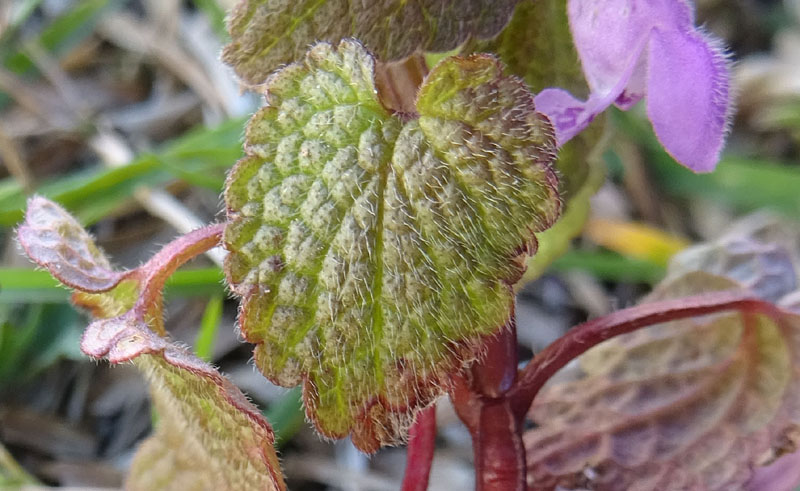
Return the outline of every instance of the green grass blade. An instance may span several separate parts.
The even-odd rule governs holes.
[[[21,43],[2,47],[2,57],[4,66],[15,73],[22,74],[32,69],[34,64],[25,52],[23,47],[30,42],[36,42],[44,49],[58,56],[62,55],[84,40],[91,34],[102,15],[108,9],[116,7],[122,4],[122,0],[83,0],[65,11],[42,30],[36,38],[22,41]]]
[[[271,425],[275,435],[275,443],[276,447],[280,447],[288,442],[303,426],[305,421],[301,400],[301,390],[299,387],[290,390],[266,410],[264,414]]]
[[[229,37],[225,22],[225,12],[219,4],[217,0],[193,0],[193,4],[206,15],[214,31],[222,42],[229,42]]]
[[[215,295],[210,298],[203,315],[199,332],[194,347],[195,354],[200,358],[206,361],[211,361],[213,354],[213,350],[214,342],[222,316],[223,306],[223,295]]]
[[[48,303],[63,303],[69,301],[70,291],[64,287],[46,271],[21,268],[2,268],[0,272],[0,305],[6,304],[29,303],[33,304]],[[224,291],[222,284],[224,274],[218,267],[210,267],[176,272],[167,282],[165,293],[167,297],[185,297],[215,295],[222,295]]]
[[[62,204],[79,218],[84,225],[92,224],[112,211],[130,197],[136,188],[143,185],[157,186],[176,178],[203,185],[219,193],[222,189],[227,170],[238,160],[242,153],[240,140],[244,119],[236,118],[225,122],[214,128],[197,128],[165,145],[155,153],[142,155],[127,165],[114,169],[98,166],[46,181],[37,188],[36,192]],[[27,197],[23,189],[12,178],[0,181],[0,226],[11,226],[20,221],[23,215]]]
[[[586,272],[601,280],[612,281],[619,281],[655,284],[664,277],[665,270],[663,266],[647,261],[626,257],[614,252],[604,251],[593,251],[571,250],[554,261],[551,266],[552,271],[568,271],[577,270]]]

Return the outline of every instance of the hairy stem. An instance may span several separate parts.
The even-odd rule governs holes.
[[[193,258],[219,245],[221,240],[225,223],[209,225],[191,232],[174,240],[165,246],[157,253],[143,266],[133,271],[133,275],[137,276],[142,283],[142,290],[135,308],[147,313],[146,317],[153,329],[160,334],[164,333],[162,310],[163,290],[166,280],[181,266]]]
[[[410,431],[410,436],[407,449],[407,459],[401,491],[425,491],[428,487],[431,467],[435,448],[436,424],[435,405],[432,405],[419,413]]]
[[[655,324],[698,316],[734,310],[765,313],[774,317],[778,315],[778,308],[770,303],[753,297],[751,293],[740,291],[722,291],[675,299],[649,303],[614,312],[606,316],[589,321],[573,328],[564,336],[555,341],[540,353],[522,370],[517,384],[506,394],[510,400],[515,416],[523,419],[535,397],[544,384],[559,370],[572,360],[598,344],[616,336]]]

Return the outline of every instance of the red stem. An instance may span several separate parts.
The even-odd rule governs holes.
[[[419,413],[411,429],[407,450],[407,460],[402,487],[402,491],[427,491],[435,447],[436,427],[435,405],[432,405]]]
[[[148,289],[162,290],[165,282],[178,268],[193,258],[219,245],[225,228],[225,223],[210,225],[197,229],[170,242],[160,250],[144,265],[137,270],[145,272]]]
[[[512,388],[516,381],[518,370],[517,366],[518,362],[516,328],[515,318],[513,315],[507,323],[496,336],[489,338],[484,344],[485,354],[481,361],[473,365],[472,372],[473,380],[472,384],[475,391],[482,396],[492,398],[497,398],[501,397]]]
[[[515,415],[506,394],[515,386],[517,373],[517,346],[515,321],[513,317],[498,335],[487,340],[485,356],[471,368],[468,374],[455,377],[451,397],[457,413],[472,435],[476,477],[476,490],[481,491],[525,491],[525,451],[521,437],[522,418]]]
[[[753,297],[751,293],[739,291],[721,291],[688,297],[649,303],[614,312],[606,316],[589,321],[573,328],[565,335],[554,342],[534,357],[522,371],[517,384],[508,393],[515,415],[520,418],[524,418],[536,395],[544,384],[559,370],[572,360],[596,345],[613,337],[634,331],[640,328],[660,323],[732,310],[738,310],[748,312],[760,312],[775,316],[779,314],[779,309],[771,303]]]
[[[225,228],[225,223],[209,225],[193,231],[170,242],[159,251],[144,265],[130,272],[130,277],[136,277],[141,283],[141,292],[135,308],[139,310],[147,321],[149,326],[159,334],[164,335],[163,317],[162,313],[163,291],[166,280],[181,266],[198,255],[219,245]]]
[[[477,491],[526,491],[526,467],[525,450],[522,439],[522,429],[523,421],[514,414],[509,399],[502,398],[496,400],[486,401],[482,404],[477,431],[473,432],[473,450],[475,458],[476,486]]]
[[[546,381],[572,360],[594,346],[613,337],[655,324],[733,310],[749,313],[763,313],[775,318],[780,316],[781,310],[771,303],[753,297],[751,293],[739,291],[723,291],[645,304],[618,311],[575,327],[540,353],[515,377],[509,374],[512,367],[516,374],[516,331],[513,323],[498,336],[487,341],[487,355],[469,371],[452,377],[451,399],[458,415],[472,434],[476,474],[476,487],[477,491],[526,490],[525,450],[521,440],[524,418],[534,398]]]

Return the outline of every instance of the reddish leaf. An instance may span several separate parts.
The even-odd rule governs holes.
[[[209,365],[183,349],[157,335],[141,324],[115,320],[111,322],[96,321],[85,334],[84,343],[96,341],[96,347],[106,340],[107,356],[112,363],[130,360],[144,372],[150,384],[153,402],[160,417],[156,433],[143,444],[136,455],[126,487],[134,490],[232,489],[285,489],[279,463],[274,448],[274,437],[271,427],[261,414],[234,385]]]
[[[797,426],[800,421],[800,316],[777,310],[773,313],[743,311],[721,313],[654,325],[600,344],[579,358],[580,364],[563,370],[540,393],[529,414],[538,427],[525,434],[530,488],[539,490],[588,488],[600,491],[648,489],[708,490],[743,489],[757,467],[794,448]],[[661,300],[714,291],[749,289],[766,300],[785,304],[798,283],[788,250],[734,234],[708,246],[696,247],[676,256],[668,279],[647,300]]]
[[[28,200],[28,210],[25,220],[17,232],[18,239],[28,256],[41,266],[46,268],[58,279],[67,286],[87,292],[102,292],[111,289],[125,276],[126,272],[114,271],[101,251],[97,248],[89,234],[59,205],[39,196],[35,196]]]
[[[472,36],[482,39],[490,38],[498,33],[508,21],[518,0],[462,0],[458,2],[447,0],[376,0],[353,2],[349,0],[241,0],[230,15],[228,25],[232,40],[223,53],[223,59],[234,67],[238,74],[252,85],[262,83],[270,73],[281,65],[302,58],[309,44],[319,41],[337,43],[344,38],[356,37],[386,61],[403,58],[417,50],[436,51],[450,51]]]

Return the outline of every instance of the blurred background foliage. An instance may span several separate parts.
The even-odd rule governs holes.
[[[153,422],[144,385],[133,370],[93,363],[81,355],[77,345],[87,317],[68,306],[68,292],[21,257],[12,237],[30,193],[48,195],[75,213],[119,266],[135,266],[177,234],[223,217],[220,195],[227,169],[239,158],[243,123],[261,100],[241,91],[231,71],[218,61],[225,36],[223,16],[233,0],[5,0],[0,3],[0,230],[3,260],[0,266],[0,486],[39,485],[119,487],[137,442],[147,435]],[[697,176],[679,166],[661,149],[641,111],[611,111],[602,130],[606,145],[600,159],[608,178],[592,200],[592,211],[582,235],[536,280],[520,288],[517,312],[523,356],[530,356],[578,321],[631,304],[661,277],[668,257],[689,243],[714,237],[737,216],[762,208],[796,219],[800,210],[800,0],[698,0],[698,16],[707,29],[725,39],[732,49],[739,110],[725,154],[716,173]],[[320,441],[304,423],[297,392],[271,387],[250,365],[251,348],[239,342],[234,326],[237,306],[222,286],[218,255],[211,254],[178,273],[168,284],[168,324],[171,334],[217,365],[265,411],[278,433],[290,489],[396,489],[404,452],[392,448],[367,461],[346,442],[329,445]],[[472,477],[469,438],[446,403],[440,404],[440,439],[431,489],[469,488]]]

